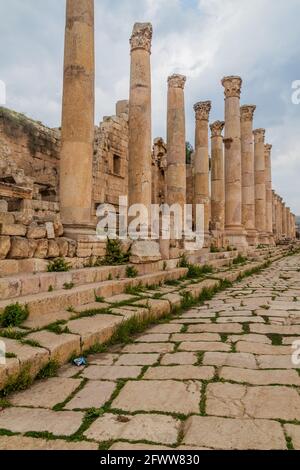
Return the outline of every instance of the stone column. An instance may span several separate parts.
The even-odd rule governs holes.
[[[269,240],[266,231],[266,194],[265,171],[265,129],[254,129],[255,153],[255,212],[256,228],[259,234],[259,243],[267,245],[269,244]]]
[[[274,190],[272,190],[272,224],[273,230],[274,240],[277,241],[277,223],[276,219],[277,215],[277,203],[276,194]]]
[[[212,231],[215,232],[218,238],[224,236],[225,218],[225,196],[224,173],[224,161],[223,140],[222,133],[225,123],[221,121],[216,121],[210,126],[211,132],[211,213]]]
[[[287,228],[286,211],[286,206],[285,202],[282,201],[282,207],[281,205],[282,211],[282,236],[285,238],[287,235]]]
[[[174,74],[168,78],[168,88],[167,133],[167,154],[168,164],[166,181],[167,185],[167,201],[169,205],[180,204],[183,210],[186,200],[186,149],[185,126],[185,112],[184,89],[186,78],[185,76]]]
[[[247,240],[249,245],[256,246],[258,241],[257,232],[255,228],[255,186],[254,163],[254,151],[253,128],[253,119],[256,106],[252,105],[245,105],[241,107],[241,138],[242,160],[242,222],[247,234]]]
[[[150,60],[153,29],[151,23],[136,23],[133,28],[132,35],[130,39],[131,51],[130,86],[129,111],[129,134],[128,153],[129,157],[128,174],[128,199],[129,209],[132,205],[141,204],[147,209],[147,220],[143,220],[142,225],[147,224],[150,228],[151,214],[151,205],[152,199],[151,195],[152,183],[152,160],[151,153],[152,147],[151,124],[151,67]],[[142,240],[148,237],[147,229],[139,241],[135,241],[131,248],[131,261],[135,263],[153,261],[160,259],[159,246],[156,242]]]
[[[290,208],[288,207],[286,207],[286,226],[287,238],[291,238],[290,227]]]
[[[94,133],[94,77],[95,73],[94,52],[94,0],[67,0],[65,38],[64,71],[62,117],[62,128],[60,166],[60,210],[63,224],[71,228],[79,228],[91,226],[92,206],[92,176]]]
[[[240,77],[230,76],[225,78],[221,81],[225,89],[225,136],[224,140],[225,146],[225,235],[228,244],[237,248],[244,248],[248,246],[246,238],[246,233],[242,225],[242,186],[241,155],[241,133],[240,110],[240,99],[242,80]]]
[[[283,236],[283,228],[282,205],[283,201],[281,197],[279,195],[278,197],[278,227],[279,239],[280,241]]]
[[[265,147],[265,173],[266,195],[266,231],[269,238],[269,244],[274,246],[273,223],[273,215],[272,192],[272,180],[271,159],[271,155],[272,145],[266,144]]]
[[[151,70],[150,60],[152,35],[152,26],[148,23],[135,23],[130,41],[131,47],[130,93],[129,106],[129,146],[128,150],[129,154],[129,183],[128,198],[129,206],[136,204],[143,204],[150,209],[151,201],[151,170],[152,166],[151,153]]]
[[[195,142],[194,165],[194,204],[202,204],[204,209],[204,225],[205,247],[209,246],[210,242],[209,226],[210,218],[210,200],[209,177],[209,160],[208,137],[208,128],[209,116],[211,108],[211,102],[208,101],[196,103],[194,106],[196,120],[195,131]]]

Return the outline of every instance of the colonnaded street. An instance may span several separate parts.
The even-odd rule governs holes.
[[[69,364],[58,370],[56,377],[35,382],[30,389],[9,396],[0,414],[0,449],[9,449],[154,449],[300,449],[300,366],[299,361],[300,309],[300,255],[296,254],[276,261],[260,273],[246,278],[214,296],[211,300],[198,305],[179,315],[169,316],[167,321],[149,328],[124,346],[113,346],[105,352],[89,356],[87,366],[79,369]],[[162,292],[174,297],[179,286],[160,287]]]

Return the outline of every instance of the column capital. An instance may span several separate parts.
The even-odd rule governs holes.
[[[196,114],[196,120],[202,120],[209,121],[209,116],[211,109],[211,101],[202,101],[204,102],[199,102],[194,105],[194,110]]]
[[[241,77],[237,76],[228,76],[223,78],[221,83],[225,89],[225,97],[228,98],[232,97],[236,97],[240,98],[241,94],[242,81]]]
[[[168,84],[169,88],[179,88],[184,89],[186,81],[186,76],[178,74],[174,74],[168,77]]]
[[[222,136],[222,132],[224,128],[225,124],[225,122],[223,121],[216,121],[210,125],[210,129],[211,131],[212,137],[215,137]]]
[[[257,143],[264,142],[265,136],[265,129],[259,128],[260,129],[255,129],[253,132],[255,138],[255,142]]]
[[[246,121],[252,121],[254,117],[254,113],[256,109],[256,106],[254,105],[244,105],[242,106],[241,107],[241,120],[245,122]]]
[[[135,23],[133,29],[132,35],[130,39],[131,51],[131,52],[137,49],[143,49],[149,53],[151,53],[151,44],[152,40],[153,30],[151,23]]]
[[[265,144],[265,153],[269,155],[270,155],[271,151],[273,146],[270,144]]]

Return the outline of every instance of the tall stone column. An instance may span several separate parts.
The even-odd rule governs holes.
[[[286,227],[287,237],[290,238],[291,238],[290,223],[290,208],[288,207],[286,207]]]
[[[280,241],[283,236],[283,222],[282,211],[283,213],[282,206],[283,201],[282,199],[279,195],[278,197],[278,227],[279,239]]]
[[[153,29],[151,23],[136,23],[133,28],[132,35],[130,39],[131,51],[130,86],[129,111],[129,137],[128,152],[129,156],[128,177],[128,199],[129,209],[132,205],[141,204],[147,211],[147,220],[143,220],[141,224],[150,227],[151,217],[151,205],[152,199],[151,195],[152,183],[152,160],[151,153],[152,149],[151,92],[151,68],[150,59]],[[159,246],[155,241],[144,241],[148,236],[148,232],[141,236],[141,240],[134,242],[131,248],[131,261],[135,263],[150,261],[160,260]]]
[[[94,0],[67,0],[65,38],[64,71],[62,115],[62,128],[60,166],[60,210],[63,224],[71,228],[79,228],[91,226],[92,206],[92,177],[94,130],[94,77],[95,73],[94,52]]]
[[[223,141],[222,132],[224,128],[225,122],[217,121],[210,126],[211,132],[211,215],[212,229],[216,234],[217,238],[221,238],[221,245],[222,243],[222,238],[224,234],[225,222],[225,197],[224,164],[224,160]]]
[[[204,209],[204,225],[205,247],[209,246],[210,242],[209,226],[210,220],[210,200],[209,177],[209,160],[208,137],[208,128],[209,116],[211,108],[211,101],[206,101],[204,102],[199,102],[194,105],[195,117],[196,117],[195,134],[194,172],[194,204],[202,204]]]
[[[277,241],[277,220],[276,222],[277,214],[277,203],[276,194],[274,190],[272,190],[272,224],[273,230],[274,240]]]
[[[286,206],[285,202],[282,201],[282,233],[283,237],[286,237],[287,235],[287,229],[286,212]]]
[[[225,146],[225,233],[226,239],[229,245],[239,248],[244,248],[248,246],[246,238],[246,232],[242,224],[242,181],[241,158],[241,133],[240,110],[240,100],[242,81],[241,77],[229,76],[222,79],[222,84],[225,90],[225,136],[224,140]]]
[[[143,204],[150,209],[151,201],[151,171],[152,167],[151,152],[151,69],[150,61],[152,34],[152,26],[148,23],[135,23],[130,41],[131,47],[130,93],[129,106],[129,172],[128,176],[129,180],[128,198],[129,206],[136,204]]]
[[[269,245],[269,240],[266,231],[266,198],[265,167],[265,129],[254,129],[255,153],[255,212],[256,228],[259,234],[259,243]]]
[[[273,223],[273,215],[272,192],[272,180],[271,159],[271,155],[272,145],[266,143],[265,148],[265,173],[266,195],[266,231],[269,238],[269,244],[274,246]]]
[[[186,81],[186,76],[175,74],[168,78],[168,99],[167,122],[167,156],[168,164],[166,181],[167,185],[167,200],[169,205],[180,204],[183,210],[186,200],[186,149],[185,126],[185,111],[184,88]]]
[[[255,228],[255,186],[254,163],[254,151],[253,128],[253,119],[256,106],[252,105],[245,105],[241,107],[241,138],[242,160],[242,222],[247,234],[247,240],[249,245],[256,246],[258,241],[257,232]]]

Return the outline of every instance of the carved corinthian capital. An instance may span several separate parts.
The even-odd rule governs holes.
[[[225,122],[223,121],[215,121],[214,123],[210,125],[211,132],[211,136],[214,137],[222,136],[222,132],[224,128],[225,124]]]
[[[184,89],[184,88],[186,81],[186,77],[182,75],[176,74],[174,74],[168,77],[168,83],[169,87],[178,88]]]
[[[255,109],[256,111],[256,106],[254,105],[245,105],[241,106],[241,120],[244,121],[253,121],[254,115]]]
[[[209,116],[211,109],[211,101],[205,101],[203,102],[199,102],[194,105],[194,110],[196,114],[196,120],[202,120],[209,121]]]
[[[228,98],[232,97],[236,97],[240,98],[241,92],[242,83],[242,79],[240,77],[236,76],[228,76],[223,78],[222,83],[223,86],[225,90],[225,97]]]
[[[131,47],[131,52],[137,49],[143,49],[150,53],[151,53],[151,43],[152,39],[153,31],[152,25],[149,23],[135,23],[130,41]]]
[[[259,128],[261,129],[255,129],[253,132],[256,144],[257,143],[259,143],[264,142],[265,138],[265,129]]]
[[[265,144],[265,152],[268,154],[270,154],[272,149],[272,145],[270,144]]]

